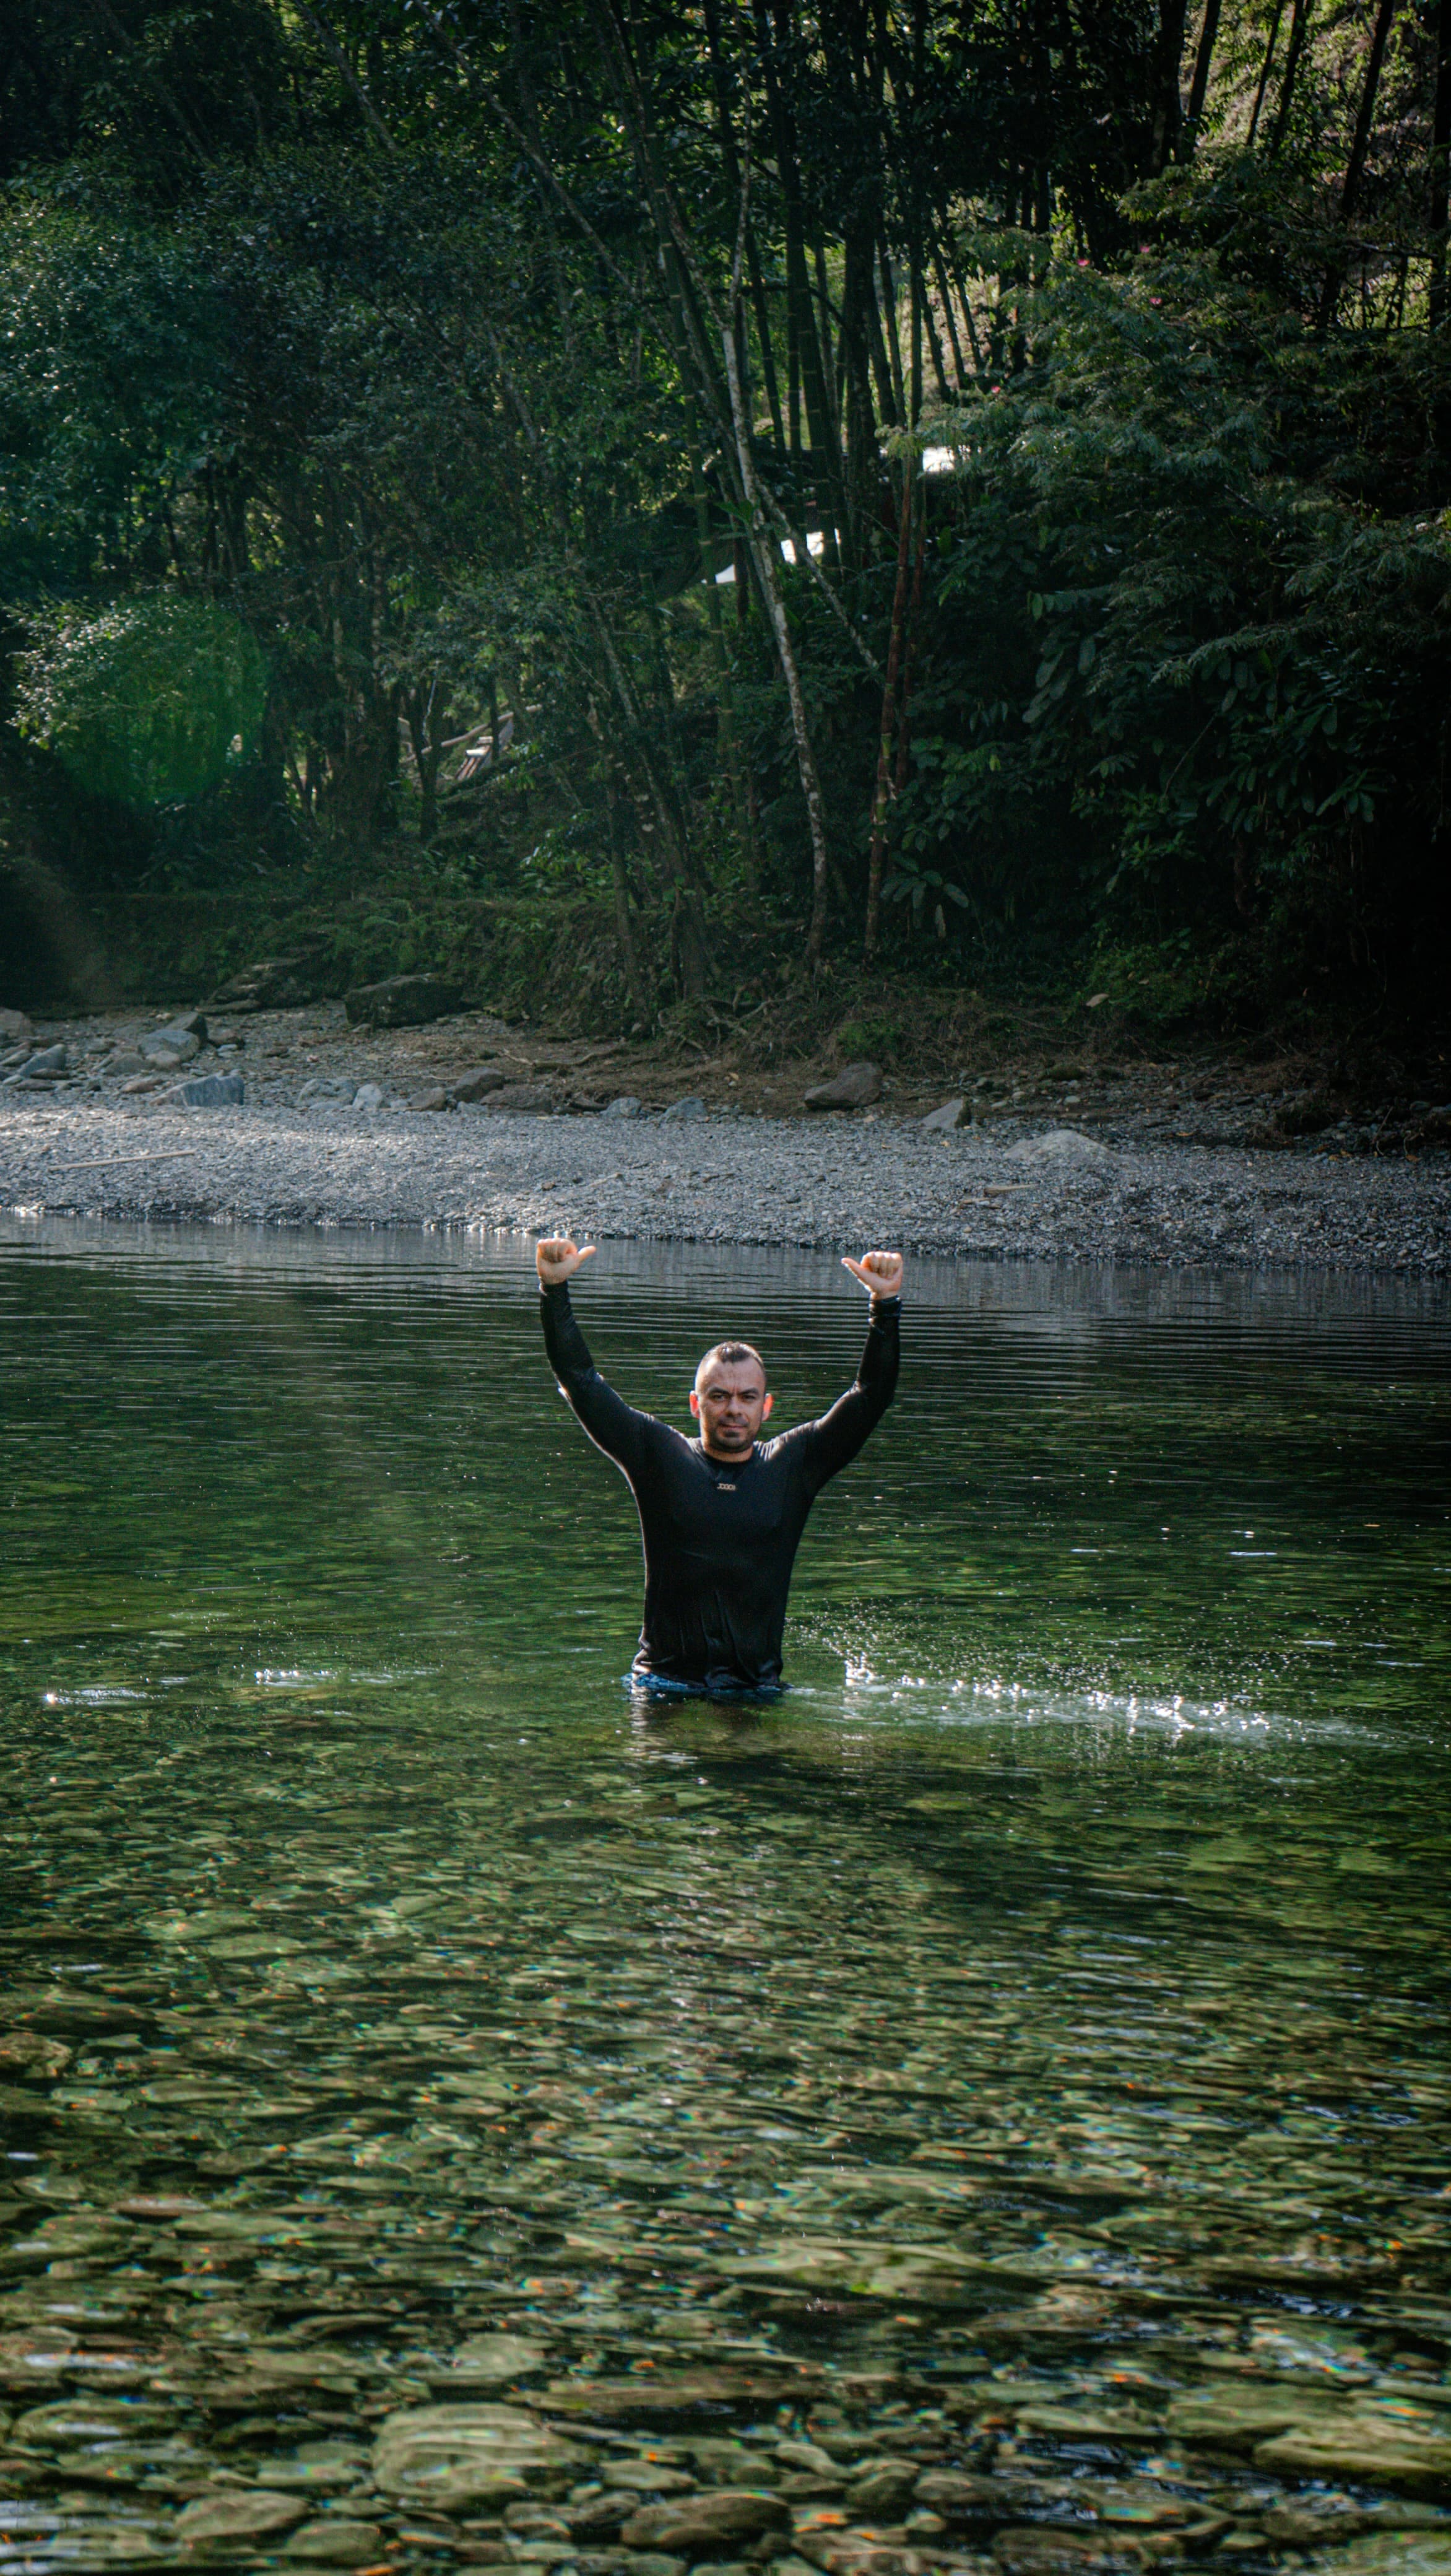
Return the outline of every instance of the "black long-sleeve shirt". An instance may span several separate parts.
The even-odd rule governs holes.
[[[865,1350],[855,1383],[822,1417],[755,1446],[743,1461],[718,1461],[669,1425],[628,1405],[598,1373],[574,1316],[566,1284],[541,1293],[544,1342],[561,1391],[593,1442],[623,1470],[639,1509],[645,1562],[645,1606],[634,1674],[707,1690],[772,1689],[780,1684],[784,1622],[795,1554],[815,1495],[856,1455],[892,1400],[899,1366],[899,1300],[873,1301]]]

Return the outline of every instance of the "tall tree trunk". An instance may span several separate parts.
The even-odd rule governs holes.
[[[965,386],[969,372],[964,362],[953,311],[952,292],[939,247],[934,236],[932,252],[932,263],[945,324],[952,350],[957,385],[959,389]]]
[[[911,737],[910,711],[913,668],[920,622],[924,581],[927,526],[926,487],[924,482],[921,492],[911,594],[908,611],[898,719],[895,794],[899,799],[907,785],[910,767]]]
[[[1303,52],[1313,0],[1292,0],[1291,25],[1275,120],[1269,140],[1268,151],[1272,160],[1279,154],[1287,130],[1301,56]]]
[[[780,580],[780,555],[762,506],[735,352],[734,332],[727,326],[721,338],[732,405],[740,473],[749,516],[752,557],[787,690],[799,772],[806,805],[812,856],[813,894],[807,944],[807,960],[813,971],[819,967],[824,939],[828,896],[828,855],[823,801],[802,688]]]
[[[910,559],[913,482],[910,454],[904,458],[896,573],[887,664],[882,702],[869,851],[868,882],[863,953],[866,964],[874,963],[879,950],[881,891],[884,868],[892,748]]]
[[[1354,135],[1342,187],[1339,208],[1340,222],[1349,225],[1357,199],[1367,157],[1376,101],[1396,0],[1380,0],[1374,27]]]
[[[882,291],[882,318],[885,331],[896,417],[904,426],[910,424],[897,315],[897,289],[888,252],[885,243],[879,243],[878,252]]]
[[[437,788],[443,753],[443,735],[447,719],[448,693],[434,681],[426,695],[416,689],[409,690],[404,710],[413,752],[420,793],[419,842],[426,847],[435,837],[438,817]]]
[[[1253,148],[1265,99],[1285,0],[1274,0],[1274,4],[1247,134],[1248,147]]]
[[[846,491],[850,558],[860,564],[869,554],[880,468],[872,383],[869,308],[874,308],[871,233],[853,217],[848,222],[844,245],[841,362],[845,408]]]
[[[703,993],[708,979],[709,960],[701,898],[690,871],[689,856],[674,803],[649,748],[646,729],[636,697],[600,603],[576,567],[582,595],[618,705],[631,738],[631,748],[644,779],[680,927],[680,946],[684,985],[689,994]]]
[[[717,113],[717,130],[726,184],[733,199],[740,197],[740,174],[730,102],[730,80],[722,40],[718,0],[706,0],[704,13]],[[753,307],[755,311],[763,380],[777,445],[785,448],[785,434],[775,367],[770,321],[754,228],[748,224],[746,246]]]
[[[1447,238],[1448,214],[1451,210],[1451,0],[1438,0],[1435,18],[1436,72],[1431,147],[1428,169],[1427,221],[1432,243],[1427,322],[1434,333],[1445,328],[1448,311],[1447,278]]]
[[[1337,210],[1340,226],[1349,228],[1369,148],[1376,99],[1396,0],[1381,0],[1375,20],[1357,117]],[[1317,320],[1322,332],[1330,326],[1346,274],[1348,247],[1335,251],[1328,265]]]
[[[1187,0],[1161,0],[1156,72],[1156,96],[1151,133],[1149,175],[1158,175],[1164,170],[1177,149],[1182,116],[1179,82],[1187,13]]]
[[[732,673],[719,585],[716,580],[711,539],[708,495],[698,432],[692,416],[690,439],[690,459],[699,551],[716,674],[715,688],[718,710],[718,741],[732,796],[751,892],[759,888],[760,858],[753,818],[746,795],[737,735]]]
[[[1221,0],[1205,0],[1205,4],[1183,132],[1182,157],[1191,157],[1197,143],[1207,97],[1214,49],[1221,11]]]
[[[753,307],[756,317],[762,376],[772,423],[773,434],[778,450],[785,452],[786,440],[775,359],[770,315],[754,229],[750,228],[747,245]]]
[[[634,932],[621,839],[619,800],[611,762],[606,754],[605,779],[614,915],[623,971],[630,1000],[639,1018],[648,1025],[655,1016],[655,1006],[644,976]]]
[[[807,263],[806,219],[794,118],[776,71],[769,0],[757,0],[757,21],[763,74],[782,201],[788,314],[797,360],[792,376],[804,404],[817,498],[838,525],[844,514],[840,503],[839,444],[829,408],[826,375],[814,318],[812,289]],[[787,15],[786,0],[774,0],[777,19]],[[793,453],[799,454],[799,425],[793,425]]]

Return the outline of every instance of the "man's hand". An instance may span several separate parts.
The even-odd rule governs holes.
[[[565,1283],[589,1257],[593,1257],[595,1246],[578,1247],[570,1236],[541,1239],[536,1246],[536,1267],[541,1287],[547,1288]]]
[[[867,1253],[859,1260],[843,1255],[843,1264],[873,1297],[896,1298],[901,1294],[904,1269],[903,1257],[898,1252],[875,1250]]]

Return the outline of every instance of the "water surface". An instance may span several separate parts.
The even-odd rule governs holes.
[[[774,1712],[641,1709],[620,1690],[638,1619],[638,1533],[622,1482],[579,1436],[544,1368],[525,1244],[274,1238],[56,1225],[2,1236],[0,2042],[0,2405],[9,2409],[7,2553],[34,2567],[234,2552],[247,2562],[680,2564],[705,2544],[622,2527],[621,2502],[753,2486],[765,2523],[710,2547],[842,2568],[1119,2566],[1183,2552],[1254,2569],[1326,2544],[1346,2572],[1451,2568],[1451,2301],[1445,2272],[1448,1453],[1451,1305],[1435,1291],[915,1264],[899,1404],[807,1530],[787,1637],[791,1698]],[[630,1396],[678,1419],[699,1349],[736,1330],[766,1347],[783,1422],[830,1401],[855,1364],[864,1301],[830,1260],[604,1247],[577,1297],[598,1360]],[[569,2431],[576,2457],[418,2478],[372,2447],[380,2423],[433,2405],[496,2402]]]

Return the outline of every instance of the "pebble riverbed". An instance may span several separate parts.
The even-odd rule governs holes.
[[[1325,1267],[1444,1276],[1451,1267],[1451,1156],[1389,1160],[1113,1140],[1111,1132],[1087,1139],[1050,1118],[1009,1118],[937,1135],[887,1114],[806,1118],[537,1115],[464,1107],[443,1115],[331,1102],[193,1109],[154,1095],[38,1091],[0,1095],[0,1208],[20,1214],[361,1227],[448,1227],[532,1234],[562,1228],[602,1239],[760,1243],[823,1248],[885,1243],[935,1255],[1242,1267]]]

